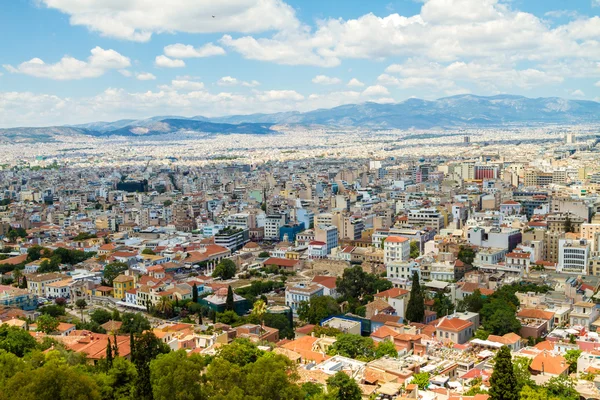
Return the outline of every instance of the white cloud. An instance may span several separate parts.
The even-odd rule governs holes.
[[[155,80],[156,78],[156,76],[151,73],[146,73],[138,73],[136,74],[136,78],[139,80]]]
[[[195,48],[191,45],[186,45],[178,43],[164,47],[164,54],[169,57],[181,59],[182,58],[199,58],[215,56],[221,55],[225,55],[226,53],[222,47],[214,45],[213,43],[208,43],[200,47]]]
[[[220,86],[234,86],[239,84],[239,82],[237,79],[230,76],[226,76],[221,78],[217,81],[217,84]]]
[[[365,84],[356,78],[352,78],[347,84],[347,86],[352,87],[363,87],[364,85]]]
[[[341,79],[340,79],[336,77],[331,77],[324,75],[316,75],[312,80],[312,82],[316,84],[327,85],[336,85],[341,83]]]
[[[176,68],[185,67],[185,63],[183,60],[177,59],[172,59],[168,57],[163,55],[160,55],[155,57],[155,65],[159,67],[172,68]]]
[[[403,64],[393,64],[386,68],[386,72],[378,77],[377,82],[383,85],[400,87],[404,89],[413,88],[427,88],[431,90],[442,90],[455,92],[458,85],[468,83],[477,86],[482,90],[494,93],[502,89],[512,89],[517,88],[526,90],[539,86],[562,83],[564,79],[560,75],[532,68],[519,70],[510,65],[503,65],[477,62],[473,61],[468,63],[458,61],[447,64],[426,61],[419,59],[409,59]]]
[[[131,65],[130,59],[111,49],[107,50],[98,47],[91,49],[91,54],[85,62],[69,56],[64,56],[61,60],[54,64],[47,64],[39,58],[34,58],[28,61],[22,63],[15,67],[8,65],[4,65],[5,69],[12,73],[19,73],[44,78],[59,80],[67,80],[97,77],[101,76],[107,71],[113,69],[123,69]]]
[[[260,82],[256,80],[253,80],[249,81],[242,81],[241,85],[247,87],[255,87],[260,85]]]
[[[190,91],[198,91],[204,89],[204,84],[205,83],[191,80],[186,77],[183,77],[172,80],[170,85],[162,85],[158,87],[162,90],[172,90],[176,91],[178,90],[183,92]]]
[[[366,88],[362,93],[363,96],[368,97],[386,96],[390,94],[388,89],[385,87],[381,85],[374,85]]]
[[[161,85],[155,91],[133,92],[116,88],[109,88],[95,96],[78,98],[63,98],[56,96],[42,94],[11,92],[0,92],[0,127],[19,126],[43,126],[73,124],[101,120],[115,120],[125,118],[145,118],[155,115],[180,115],[184,116],[199,115],[214,116],[238,114],[267,113],[296,110],[305,111],[367,101],[384,103],[394,101],[381,86],[372,86],[361,92],[352,90],[304,95],[294,90],[254,90],[243,94],[226,91],[213,92],[206,89],[203,83],[195,80],[191,77],[182,76],[173,80],[167,85]]]
[[[582,90],[578,89],[570,93],[571,96],[576,97],[585,97],[585,93]]]
[[[594,86],[599,87],[600,87],[600,81],[597,81],[594,85]]]
[[[229,76],[224,76],[217,81],[217,85],[222,86],[238,86],[238,85],[246,87],[255,87],[261,85],[259,84],[261,83],[256,80],[247,81],[243,81],[233,77]]]
[[[600,16],[589,17],[567,12],[551,12],[548,16],[569,18],[571,22],[551,23],[536,15],[518,10],[516,2],[500,0],[424,0],[419,14],[405,16],[395,13],[385,16],[377,16],[371,13],[353,19],[329,18],[318,20],[315,28],[303,24],[294,30],[277,31],[270,36],[236,35],[224,35],[218,43],[250,59],[286,65],[307,65],[333,68],[347,59],[366,59],[379,61],[388,58],[399,58],[401,65],[410,62],[410,58],[418,58],[424,67],[431,62],[440,66],[433,67],[444,75],[440,77],[418,70],[400,76],[388,71],[378,79],[379,84],[404,88],[427,88],[432,93],[449,94],[460,90],[469,91],[471,87],[491,93],[513,88],[525,90],[545,85],[559,85],[568,77],[600,75],[600,68],[592,69],[600,50]]]
[[[70,16],[70,24],[84,26],[105,36],[142,42],[149,41],[153,33],[169,33],[176,32],[199,33],[232,32],[250,33],[271,30],[296,29],[299,24],[292,7],[281,0],[171,0],[167,3],[163,0],[49,0],[38,0],[49,8],[56,9]]]
[[[280,101],[288,100],[299,101],[304,99],[304,96],[297,92],[293,90],[268,90],[270,91],[265,91],[258,94],[257,98],[263,102]]]
[[[120,74],[126,77],[130,77],[132,76],[132,72],[128,70],[124,69],[122,69],[118,71]]]
[[[340,60],[336,57],[322,56],[314,52],[314,48],[308,35],[299,35],[293,34],[291,39],[285,35],[285,39],[273,38],[275,39],[262,38],[256,39],[250,36],[242,37],[238,39],[234,39],[229,35],[224,35],[219,42],[225,46],[229,47],[241,54],[248,59],[267,61],[285,65],[308,65],[328,67],[336,66],[340,64]]]

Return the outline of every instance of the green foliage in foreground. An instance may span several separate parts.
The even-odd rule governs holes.
[[[2,326],[0,330],[0,400],[177,400],[236,400],[248,399],[255,400],[304,399],[323,400],[360,399],[360,390],[356,382],[343,373],[335,375],[328,380],[326,387],[316,384],[298,384],[297,366],[284,356],[262,351],[248,339],[237,339],[229,345],[221,348],[214,357],[193,354],[189,355],[183,350],[173,352],[150,332],[132,335],[131,340],[133,351],[130,361],[109,348],[106,353],[111,358],[101,360],[95,364],[87,360],[85,356],[66,350],[60,343],[49,340],[40,345],[28,333],[17,328]],[[51,345],[53,349],[44,353]]]

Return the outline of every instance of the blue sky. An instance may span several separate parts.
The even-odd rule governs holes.
[[[13,0],[0,4],[0,34],[3,39],[0,60],[0,127],[53,125],[165,115],[214,115],[312,109],[366,101],[397,102],[413,97],[431,99],[463,93],[483,95],[510,93],[531,97],[550,96],[588,100],[600,100],[600,0],[405,0],[389,1],[341,0],[168,0]]]

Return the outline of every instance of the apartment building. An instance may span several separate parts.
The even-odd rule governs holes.
[[[438,232],[445,227],[444,221],[444,217],[438,210],[430,209],[421,209],[417,210],[412,210],[408,212],[407,217],[407,224],[418,227],[428,227],[434,229]]]
[[[561,239],[559,242],[559,255],[558,259],[557,272],[578,274],[579,275],[587,275],[589,270],[588,266],[590,254],[590,243],[583,239],[581,240]]]
[[[389,236],[384,239],[384,264],[386,265],[392,263],[407,261],[410,257],[410,242],[407,238],[403,237],[395,236]]]

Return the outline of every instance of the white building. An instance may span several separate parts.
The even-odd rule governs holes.
[[[406,261],[410,258],[410,242],[407,238],[403,237],[395,236],[388,236],[384,241],[384,264]]]
[[[267,216],[265,220],[264,231],[264,238],[268,240],[279,240],[279,231],[282,226],[286,224],[286,214],[273,214]]]
[[[313,297],[323,296],[324,292],[324,288],[322,285],[314,283],[297,283],[286,288],[285,299],[286,305],[292,309],[294,315],[297,315],[297,311],[299,306],[301,302],[306,301],[310,301]]]
[[[418,210],[410,210],[407,216],[408,218],[408,224],[410,225],[422,227],[430,227],[434,229],[438,232],[445,227],[444,222],[444,216],[435,209],[422,209]]]
[[[588,275],[588,267],[590,252],[590,245],[588,241],[584,239],[579,240],[563,239],[559,239],[559,248],[557,272],[570,273],[582,275]]]

